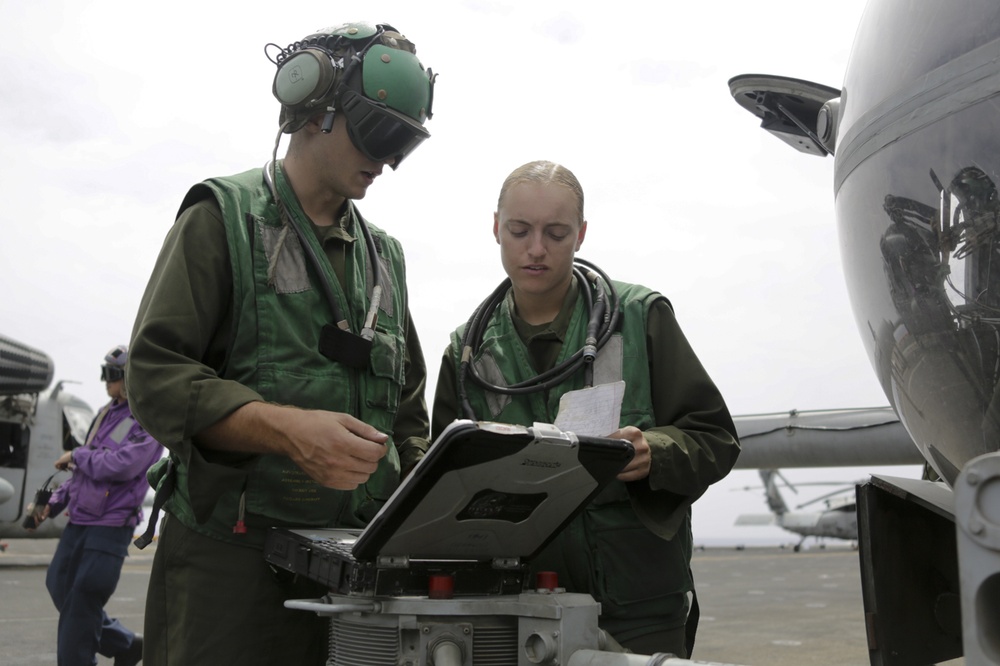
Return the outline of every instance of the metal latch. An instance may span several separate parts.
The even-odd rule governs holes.
[[[407,569],[410,565],[410,560],[408,556],[379,555],[376,560],[377,565],[379,568],[392,569]]]
[[[508,558],[494,558],[492,562],[494,569],[507,570],[517,570],[520,566],[520,558],[516,557],[510,557]]]

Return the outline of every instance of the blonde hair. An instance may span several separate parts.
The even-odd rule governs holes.
[[[573,172],[561,165],[549,161],[537,160],[522,165],[509,174],[502,185],[498,199],[497,208],[498,212],[502,206],[504,198],[510,189],[517,184],[526,183],[548,184],[552,183],[566,187],[575,195],[578,205],[579,223],[584,222],[584,195],[582,186]]]

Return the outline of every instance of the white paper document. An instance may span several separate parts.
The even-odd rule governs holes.
[[[561,397],[558,414],[554,425],[561,430],[574,432],[578,435],[605,437],[618,430],[625,387],[624,380],[568,392]]]

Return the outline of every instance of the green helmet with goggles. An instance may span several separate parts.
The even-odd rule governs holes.
[[[279,121],[283,133],[297,132],[312,118],[323,115],[323,130],[329,133],[336,113],[344,113],[351,142],[365,155],[377,161],[394,160],[393,168],[430,134],[422,125],[432,114],[434,74],[417,60],[415,45],[388,24],[350,23],[316,32],[282,49],[271,43],[267,46],[279,49],[278,54],[269,57],[278,67],[272,88],[273,93],[282,105]]]

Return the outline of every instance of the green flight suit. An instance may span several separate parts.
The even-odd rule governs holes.
[[[165,242],[142,303],[133,334],[128,375],[131,402],[139,421],[165,443],[177,468],[177,487],[165,506],[170,516],[159,540],[147,602],[145,663],[323,663],[326,622],[307,613],[281,608],[282,598],[322,595],[321,587],[276,576],[264,562],[260,548],[271,525],[364,525],[397,485],[401,467],[413,466],[426,447],[427,420],[423,394],[425,374],[419,342],[410,324],[402,254],[395,240],[373,227],[384,288],[371,358],[366,368],[353,370],[331,361],[317,352],[320,327],[332,318],[319,280],[328,280],[343,313],[356,333],[369,301],[371,267],[363,241],[358,241],[358,212],[348,201],[338,224],[318,228],[308,220],[278,167],[277,187],[293,221],[326,264],[311,266],[297,237],[290,232],[278,257],[272,284],[267,271],[281,230],[277,211],[260,169],[227,179],[215,179],[193,188]],[[254,400],[351,413],[390,435],[389,451],[369,484],[352,493],[319,487],[285,458],[200,449],[192,435]],[[239,636],[240,652],[215,647],[216,631]],[[245,507],[246,534],[232,533],[242,499]]]

